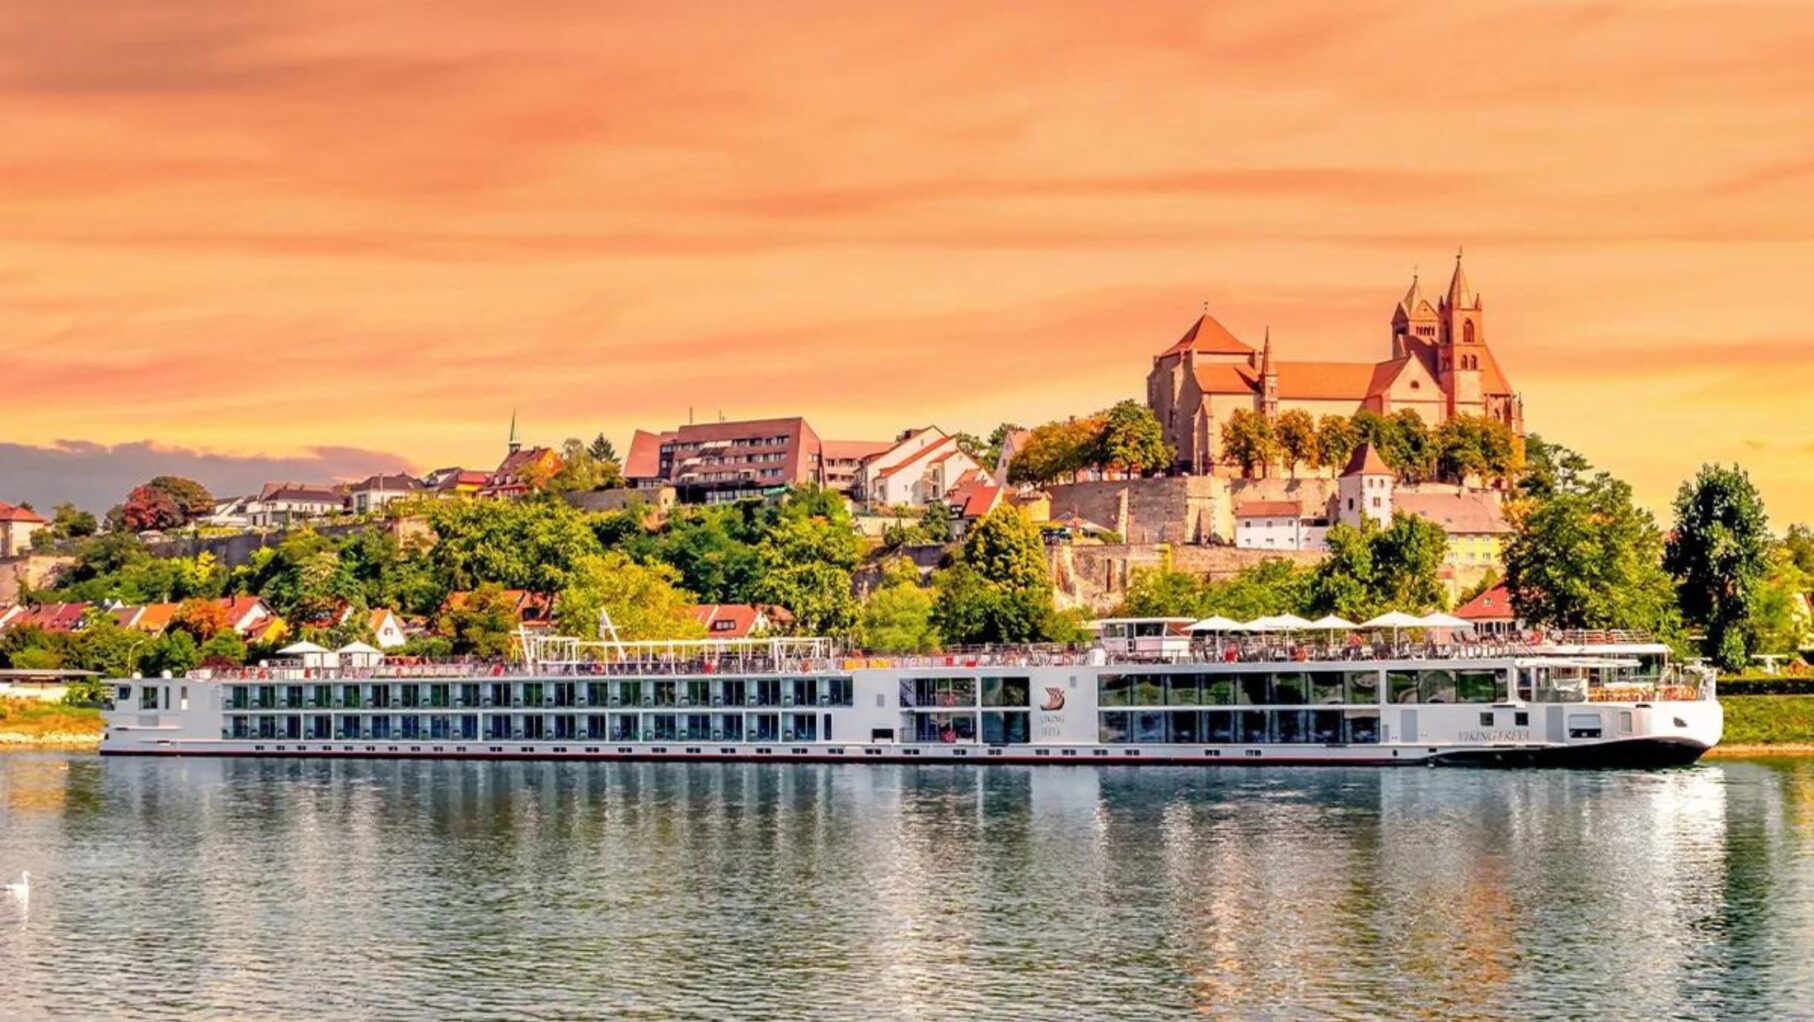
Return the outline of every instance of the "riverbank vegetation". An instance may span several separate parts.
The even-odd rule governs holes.
[[[48,703],[36,700],[0,698],[0,743],[65,744],[82,744],[98,740],[103,728],[99,710],[95,707]]]

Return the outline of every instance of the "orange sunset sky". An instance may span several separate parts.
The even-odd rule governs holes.
[[[804,414],[829,438],[885,437],[912,423],[975,430],[1089,411],[1140,393],[1153,355],[1180,335],[1203,303],[1249,341],[1269,325],[1282,358],[1385,358],[1389,313],[1416,265],[1440,290],[1460,243],[1487,310],[1487,337],[1525,401],[1528,424],[1631,480],[1654,508],[1703,460],[1739,460],[1762,485],[1776,524],[1814,519],[1814,332],[1808,313],[1814,230],[1814,4],[1381,2],[916,4],[206,0],[159,3],[11,3],[0,47],[0,500],[38,499],[81,481],[117,494],[150,462],[195,471],[344,474],[385,466],[495,465],[514,408],[531,443],[673,425],[687,416]]]

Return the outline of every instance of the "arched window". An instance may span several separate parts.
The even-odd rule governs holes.
[[[1475,342],[1475,325],[1471,320],[1464,323],[1463,337],[1464,343],[1471,344]]]

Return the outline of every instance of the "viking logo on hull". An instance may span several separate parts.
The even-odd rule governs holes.
[[[1042,711],[1053,712],[1063,710],[1065,705],[1065,696],[1062,689],[1055,687],[1047,687],[1045,700],[1041,707]]]

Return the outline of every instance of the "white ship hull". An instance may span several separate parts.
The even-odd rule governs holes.
[[[1614,678],[1590,691],[1554,689],[1529,659],[1498,659],[1236,664],[940,663],[876,667],[823,665],[766,673],[591,671],[585,665],[533,674],[284,669],[119,682],[100,750],[104,755],[131,755],[1054,765],[1556,765],[1657,766],[1691,762],[1719,741],[1723,716],[1710,691]]]

